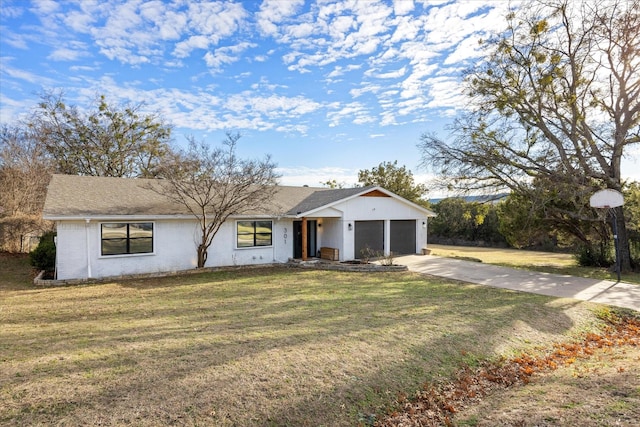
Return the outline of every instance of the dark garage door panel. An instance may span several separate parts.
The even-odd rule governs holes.
[[[395,254],[412,254],[416,253],[416,220],[392,220],[390,223],[390,250]]]
[[[355,221],[355,258],[362,258],[362,250],[368,247],[374,252],[383,252],[384,248],[384,221]]]

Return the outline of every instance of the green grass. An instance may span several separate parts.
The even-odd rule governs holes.
[[[434,245],[430,244],[429,247],[433,255],[479,261],[487,263],[550,273],[606,280],[617,280],[616,273],[604,268],[584,267],[579,266],[572,254],[497,248]],[[622,274],[621,279],[626,282],[640,284],[640,273],[636,272]]]
[[[463,365],[559,340],[599,327],[591,305],[442,280],[435,280],[409,273],[343,273],[278,268],[201,274],[161,279],[128,281],[63,288],[34,289],[21,282],[29,276],[2,262],[0,277],[11,277],[0,290],[0,425],[225,425],[351,426],[391,408],[398,393],[412,394],[424,381],[447,377]]]

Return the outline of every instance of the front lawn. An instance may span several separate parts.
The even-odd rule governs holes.
[[[267,268],[71,287],[43,289],[0,286],[0,425],[196,425],[351,426],[372,421],[373,415],[387,412],[400,394],[410,395],[425,382],[445,378],[462,366],[555,341],[563,341],[599,327],[593,305],[430,278],[410,273],[344,273],[277,268]]]

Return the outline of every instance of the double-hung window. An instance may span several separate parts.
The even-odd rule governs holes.
[[[115,255],[153,253],[153,235],[154,227],[152,222],[138,222],[136,223],[101,223],[101,252],[102,256]]]
[[[244,221],[237,221],[237,248],[257,247],[272,246],[272,221],[266,220]]]

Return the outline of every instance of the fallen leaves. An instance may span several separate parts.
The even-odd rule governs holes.
[[[557,369],[575,363],[577,359],[591,357],[596,349],[608,349],[621,346],[640,346],[640,318],[630,315],[620,315],[608,310],[601,317],[608,323],[601,333],[588,332],[580,342],[564,343],[555,344],[548,349],[532,354],[523,353],[516,357],[483,363],[478,369],[463,368],[453,380],[434,384],[424,384],[423,388],[411,399],[404,395],[397,396],[399,409],[376,421],[374,425],[378,427],[445,426],[453,425],[453,417],[459,408],[472,404],[496,389],[509,387],[519,384],[527,384],[535,374]]]

